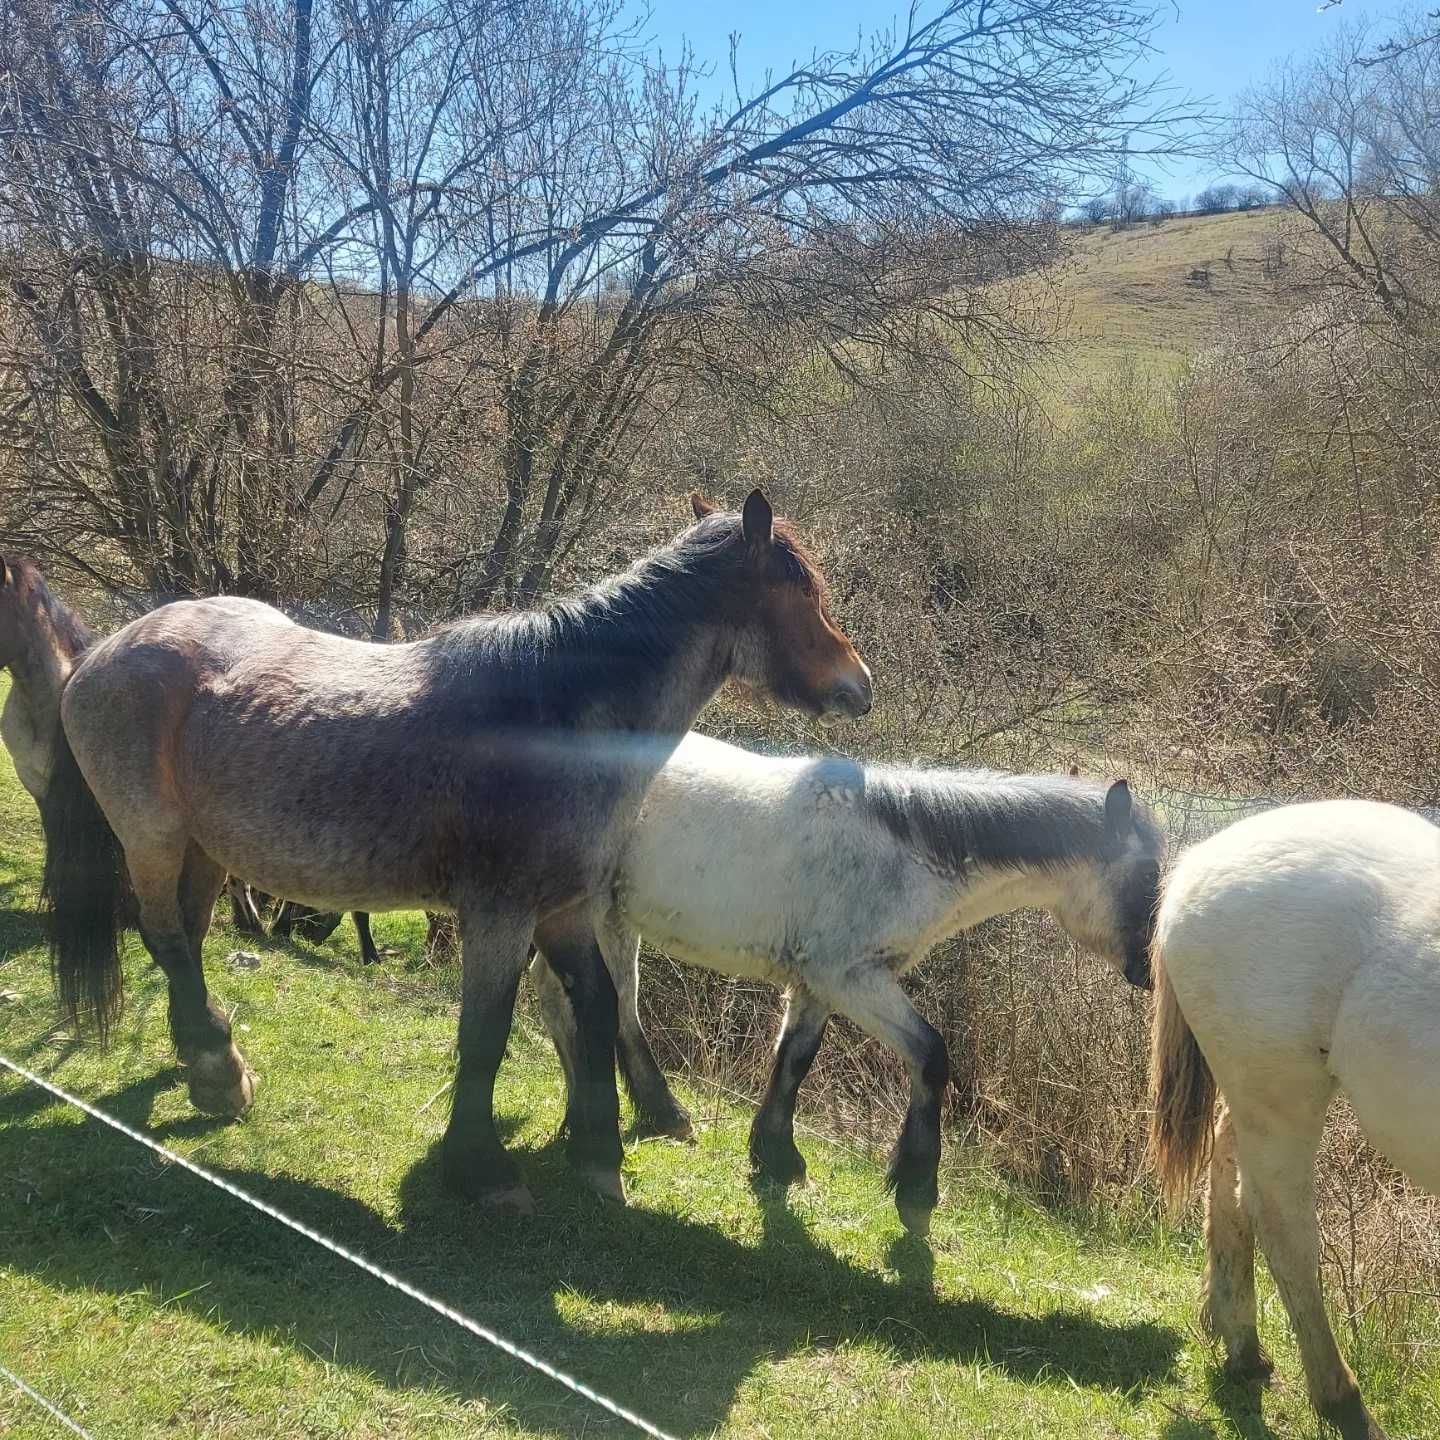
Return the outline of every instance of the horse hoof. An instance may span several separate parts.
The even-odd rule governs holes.
[[[772,1135],[757,1126],[751,1129],[750,1156],[753,1178],[756,1182],[783,1187],[794,1185],[804,1186],[807,1179],[807,1167],[804,1158],[792,1141]]]
[[[603,1196],[624,1206],[627,1200],[623,1179],[619,1171],[586,1166],[580,1170],[580,1175],[585,1182]]]
[[[1385,1432],[1372,1418],[1358,1390],[1351,1387],[1343,1397],[1329,1404],[1317,1407],[1325,1419],[1340,1433],[1344,1440],[1389,1440]]]
[[[534,1215],[536,1206],[530,1190],[523,1183],[503,1188],[491,1190],[475,1197],[478,1203],[494,1213],[524,1217]]]
[[[695,1128],[690,1116],[684,1110],[677,1110],[674,1114],[649,1116],[641,1115],[636,1118],[636,1133],[639,1138],[668,1138],[684,1143],[693,1143],[696,1137]]]
[[[909,1232],[919,1238],[926,1238],[930,1232],[933,1208],[897,1201],[897,1212],[902,1223]]]
[[[1227,1358],[1224,1371],[1231,1380],[1244,1384],[1268,1385],[1273,1376],[1274,1368],[1272,1361],[1255,1340],[1244,1345],[1238,1353]]]
[[[189,1094],[192,1105],[201,1112],[226,1118],[241,1119],[252,1107],[259,1078],[233,1048],[217,1055],[199,1057],[189,1065]]]

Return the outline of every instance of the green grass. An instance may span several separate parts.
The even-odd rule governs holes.
[[[1069,386],[1082,385],[1117,369],[1137,368],[1152,375],[1169,375],[1182,359],[1235,327],[1262,327],[1295,305],[1289,270],[1272,279],[1266,269],[1266,254],[1283,236],[1293,253],[1296,227],[1283,210],[1268,208],[1242,213],[1177,217],[1158,226],[1138,224],[1117,232],[1104,225],[1078,232],[1072,256],[1055,277],[1067,314],[1063,354]],[[1190,276],[1201,268],[1210,272],[1209,286],[1198,285]]]
[[[1192,1328],[1200,1259],[1193,1237],[1113,1218],[1052,1216],[1002,1186],[973,1161],[951,1170],[931,1249],[903,1236],[873,1162],[808,1139],[813,1186],[787,1197],[752,1192],[743,1160],[747,1115],[694,1091],[687,1096],[704,1123],[698,1145],[633,1144],[627,1161],[630,1207],[612,1207],[578,1187],[552,1138],[560,1116],[558,1067],[522,1015],[502,1073],[498,1109],[539,1204],[533,1218],[500,1220],[456,1202],[439,1189],[436,1163],[454,1022],[446,978],[422,966],[415,919],[387,916],[377,938],[403,951],[378,973],[359,968],[348,928],[321,949],[269,946],[257,971],[226,965],[236,939],[219,926],[207,948],[211,979],[264,1083],[245,1124],[216,1124],[191,1112],[167,1045],[162,987],[139,954],[132,955],[128,1006],[108,1053],[57,1029],[34,904],[39,838],[30,803],[0,763],[0,1048],[565,1367],[682,1437],[1165,1437],[1314,1435],[1283,1314],[1267,1289],[1263,1325],[1282,1372],[1260,1419],[1253,1396],[1218,1381],[1212,1352]],[[620,1435],[620,1424],[230,1198],[7,1076],[0,1080],[0,1359],[102,1436],[390,1437]],[[1395,1436],[1440,1434],[1437,1370],[1396,1372],[1390,1349],[1359,1357],[1368,1393]],[[0,1434],[24,1440],[63,1433],[0,1382]]]

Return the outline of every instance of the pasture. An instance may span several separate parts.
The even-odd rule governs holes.
[[[1262,1274],[1261,1334],[1280,1364],[1261,1422],[1250,1394],[1224,1382],[1194,1323],[1201,1258],[1195,1234],[1158,1225],[1145,1204],[1118,1214],[1046,1212],[987,1172],[975,1153],[950,1151],[929,1247],[904,1235],[880,1180],[881,1159],[807,1137],[811,1188],[758,1194],[746,1182],[747,1110],[681,1085],[700,1126],[699,1144],[632,1143],[624,1167],[631,1204],[621,1210],[579,1184],[553,1139],[563,1111],[560,1067],[524,1005],[500,1077],[496,1113],[538,1199],[532,1218],[489,1217],[442,1192],[438,1174],[454,1028],[454,974],[425,966],[419,916],[377,916],[377,941],[400,952],[378,971],[360,969],[348,927],[320,948],[262,943],[256,970],[225,963],[239,941],[219,925],[206,945],[214,986],[264,1082],[251,1117],[235,1125],[196,1116],[172,1063],[159,973],[132,951],[128,1006],[106,1053],[59,1030],[34,902],[40,845],[37,818],[6,760],[0,768],[0,1049],[520,1342],[681,1437],[938,1436],[1315,1437],[1285,1317]],[[408,1436],[622,1434],[620,1424],[232,1200],[7,1077],[0,1084],[0,1358],[99,1435]],[[1385,1347],[1362,1326],[1346,1348],[1391,1435],[1432,1436],[1440,1427],[1440,1370],[1433,1347]],[[0,1431],[21,1440],[61,1433],[27,1398],[0,1391]]]
[[[1142,373],[1165,373],[1230,330],[1264,326],[1296,306],[1295,275],[1282,261],[1295,255],[1300,242],[1294,225],[1279,208],[1269,207],[1243,212],[1178,216],[1158,225],[1141,222],[1117,231],[1104,224],[1079,231],[1071,257],[1056,273],[1078,378],[1091,383],[1114,371],[1132,368]]]

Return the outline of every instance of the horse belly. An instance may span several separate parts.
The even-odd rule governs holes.
[[[1329,1057],[1330,1070],[1349,1097],[1357,1118],[1370,1142],[1420,1186],[1440,1195],[1440,963],[1427,965],[1389,965],[1377,960],[1360,973],[1346,992],[1337,1020]]]
[[[384,910],[439,901],[432,837],[434,825],[444,818],[428,787],[424,770],[400,745],[385,745],[383,717],[362,737],[340,731],[328,736],[323,722],[283,724],[260,713],[235,713],[222,704],[201,701],[190,718],[182,751],[187,825],[195,843],[227,870],[274,894],[322,908]]]
[[[627,904],[622,894],[617,896],[617,908],[627,925],[638,931],[649,945],[680,961],[738,978],[762,980],[783,985],[791,979],[783,970],[784,940],[777,927],[753,924],[753,917],[725,911],[680,891],[671,903]]]

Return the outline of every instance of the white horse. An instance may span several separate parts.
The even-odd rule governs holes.
[[[794,1103],[832,1012],[842,1013],[898,1054],[909,1069],[912,1099],[888,1174],[904,1224],[924,1234],[937,1199],[940,1100],[950,1072],[944,1041],[906,999],[898,980],[938,942],[997,914],[1028,906],[1047,908],[1076,940],[1110,959],[1133,983],[1148,986],[1148,954],[1165,839],[1145,805],[1133,802],[1124,780],[1107,787],[1060,776],[1013,776],[983,771],[890,769],[837,758],[770,758],[693,734],[685,739],[652,784],[613,881],[613,904],[598,936],[621,1001],[620,1059],[643,1124],[652,1130],[686,1136],[691,1124],[654,1063],[636,1015],[638,934],[679,959],[731,975],[768,980],[787,992],[788,1002],[769,1087],[750,1134],[751,1161],[761,1174],[784,1184],[804,1177],[806,1167],[793,1139]],[[531,971],[569,1082],[574,1074],[574,1033],[564,990],[538,958]]]
[[[1440,830],[1411,812],[1367,801],[1335,801],[1280,808],[1237,823],[1192,849],[1178,862],[1164,889],[1154,951],[1157,990],[1152,1052],[1153,1151],[1163,1186],[1181,1196],[1210,1156],[1205,1325],[1224,1340],[1230,1372],[1257,1380],[1271,1372],[1257,1335],[1253,1267],[1256,1231],[1296,1333],[1313,1405],[1349,1440],[1383,1440],[1338,1349],[1323,1307],[1315,1213],[1314,1160],[1328,1106],[1337,1089],[1346,1092],[1368,1140],[1417,1182],[1440,1192]],[[1226,1103],[1211,1139],[1217,1085]]]

